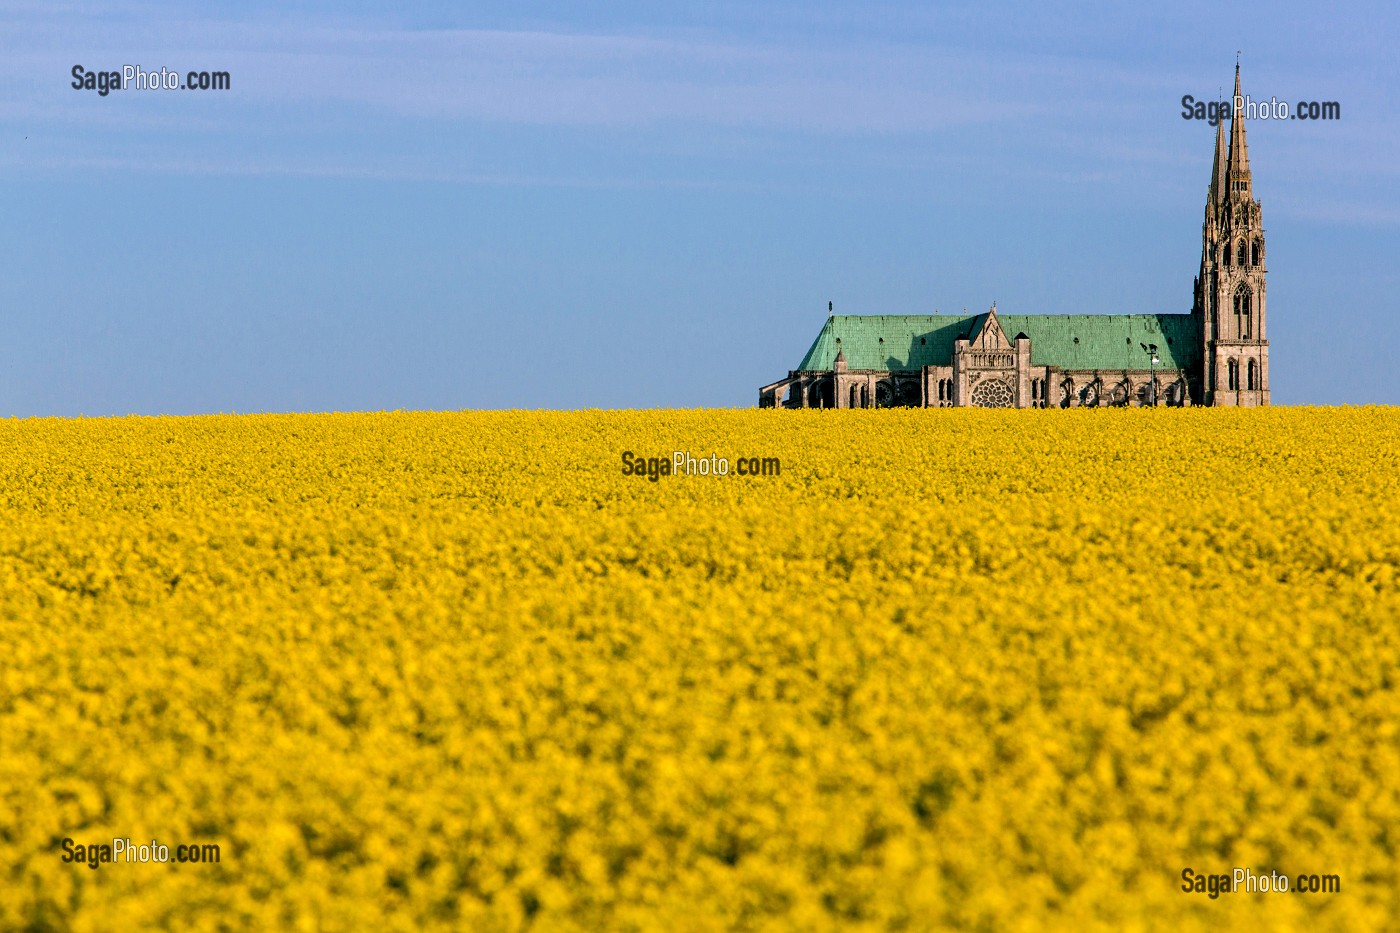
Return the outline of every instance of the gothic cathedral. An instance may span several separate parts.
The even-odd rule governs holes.
[[[1203,245],[1193,313],[1201,322],[1204,351],[1203,402],[1210,405],[1257,406],[1269,404],[1265,287],[1265,244],[1260,205],[1253,195],[1245,128],[1241,110],[1240,70],[1237,64],[1228,152],[1224,144],[1223,123],[1217,126],[1213,170],[1203,226]]]
[[[1201,261],[1190,314],[1001,315],[995,305],[984,315],[831,315],[796,370],[760,389],[760,408],[952,407],[1263,406],[1270,403],[1265,283],[1265,244],[1261,207],[1253,195],[1238,64],[1227,148],[1223,122],[1217,126],[1213,165],[1204,218]]]

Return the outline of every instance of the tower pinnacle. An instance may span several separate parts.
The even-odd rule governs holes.
[[[1241,89],[1240,67],[1237,61],[1234,94],[1232,105],[1231,131],[1228,158],[1228,169],[1226,174],[1227,190],[1231,197],[1241,194],[1250,196],[1250,174],[1244,118],[1244,100]]]
[[[1224,124],[1222,119],[1216,126],[1216,136],[1213,166],[1209,191],[1208,206],[1218,210],[1225,201],[1225,187],[1227,171],[1227,154],[1224,136]]]

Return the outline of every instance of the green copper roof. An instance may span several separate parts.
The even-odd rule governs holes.
[[[1192,314],[1026,315],[997,315],[1009,340],[1024,332],[1031,339],[1031,365],[1055,365],[1065,369],[1145,369],[1149,362],[1141,344],[1157,344],[1160,367],[1186,369],[1200,364],[1200,344]],[[986,314],[972,315],[842,315],[830,316],[796,370],[801,371],[830,371],[838,351],[844,351],[849,369],[916,370],[926,365],[951,365],[955,341],[976,334]]]

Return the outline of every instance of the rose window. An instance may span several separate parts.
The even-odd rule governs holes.
[[[1001,408],[1012,407],[1013,399],[1010,387],[1002,381],[993,379],[984,381],[975,387],[972,393],[971,399],[974,406],[988,408]]]

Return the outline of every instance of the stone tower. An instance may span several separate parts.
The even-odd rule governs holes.
[[[1268,406],[1270,398],[1265,305],[1265,245],[1260,203],[1253,198],[1239,70],[1237,63],[1228,150],[1225,145],[1223,121],[1217,127],[1213,168],[1203,227],[1203,247],[1194,311],[1200,317],[1203,346],[1203,369],[1199,400],[1208,406]]]

